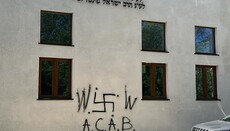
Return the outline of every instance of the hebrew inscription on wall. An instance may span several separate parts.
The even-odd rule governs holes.
[[[145,8],[145,4],[144,4],[143,0],[75,0],[73,1],[85,2],[91,4],[99,4],[111,6],[120,6],[126,8],[130,8],[143,9]]]
[[[120,121],[118,122],[114,121],[115,116],[114,113],[116,110],[116,100],[120,98],[125,100],[123,104],[124,110],[128,110],[131,111],[134,107],[137,101],[137,97],[133,98],[132,96],[128,94],[127,87],[125,86],[123,95],[122,96],[119,94],[108,92],[103,93],[99,95],[98,95],[97,91],[98,93],[99,88],[92,89],[90,84],[88,88],[89,89],[84,89],[81,91],[77,91],[76,93],[78,101],[78,112],[83,111],[81,112],[86,113],[89,115],[97,113],[98,115],[96,116],[101,116],[103,117],[98,117],[96,121],[91,121],[90,119],[86,118],[84,120],[82,126],[82,131],[135,131],[135,128],[131,120],[128,116],[118,116],[120,117]],[[111,113],[111,117],[110,120],[104,120],[103,116],[105,116],[105,112],[106,114]],[[87,108],[89,104],[94,104],[90,106],[94,109],[89,109]],[[102,127],[106,127],[108,128],[104,129],[99,125],[103,125],[102,124],[107,125]],[[96,108],[94,108],[95,104]]]

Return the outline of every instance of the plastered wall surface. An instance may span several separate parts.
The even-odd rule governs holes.
[[[145,9],[139,9],[101,4],[83,2],[75,0],[0,0],[0,61],[0,131],[103,131],[129,131],[189,131],[193,125],[203,122],[222,118],[223,116],[217,104],[221,104],[226,114],[229,114],[230,106],[229,107],[230,64],[229,60],[230,38],[230,2],[226,0],[217,1],[213,0],[144,0]],[[72,96],[73,100],[37,100],[38,96],[39,66],[39,57],[68,58],[72,58]],[[39,44],[40,40],[40,11],[43,10],[73,13],[72,39],[74,47],[71,47]],[[168,101],[160,101],[154,100],[146,101],[142,100],[142,62],[155,63],[166,63],[166,88]],[[222,101],[196,101],[195,76],[195,65],[213,65],[217,66],[217,82],[218,98]],[[166,50],[170,53],[149,52],[141,51],[141,20],[161,22],[166,23]],[[216,51],[219,56],[199,55],[194,55],[195,49],[194,39],[195,31],[195,26],[216,27]],[[79,106],[77,91],[81,97],[84,89],[86,94],[89,94],[88,107]],[[106,95],[106,108],[103,103],[103,95]],[[98,104],[95,103],[95,93]],[[91,87],[89,93],[89,84]]]

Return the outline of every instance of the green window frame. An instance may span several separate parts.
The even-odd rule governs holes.
[[[215,28],[207,27],[195,26],[195,54],[213,55],[216,55],[215,40]]]
[[[51,11],[47,11],[41,10],[40,33],[40,44],[55,45],[72,46],[72,13],[55,12]]]
[[[161,22],[142,21],[142,51],[149,51],[162,52],[166,52],[165,41],[165,23]]]

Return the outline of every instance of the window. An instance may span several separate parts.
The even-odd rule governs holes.
[[[216,54],[215,47],[215,29],[213,28],[204,27],[200,27],[196,26],[195,29],[195,52],[198,54]]]
[[[217,100],[217,91],[216,68],[215,66],[207,66],[197,65],[196,68],[196,94],[197,100]]]
[[[59,45],[68,45],[66,46],[72,45],[72,14],[66,13],[61,13],[45,11],[41,11],[41,20],[40,39],[40,44],[44,44]]]
[[[165,52],[165,23],[151,22],[146,21],[142,21],[142,50],[145,51],[156,51]]]
[[[153,100],[162,99],[166,99],[166,65],[164,64],[145,63],[144,63],[142,65],[142,99],[145,100],[151,99]]]
[[[40,62],[39,81],[39,99],[71,99],[71,67],[72,61],[71,59],[67,59],[47,58],[40,58]]]

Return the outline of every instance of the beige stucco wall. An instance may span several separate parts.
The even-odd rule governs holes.
[[[230,0],[144,0],[145,9],[131,9],[129,8],[92,4],[75,0],[0,0],[0,7],[0,102],[0,131],[81,131],[86,118],[91,126],[90,129],[96,131],[95,124],[99,118],[104,118],[98,122],[98,128],[108,131],[111,118],[116,125],[116,129],[122,130],[122,116],[128,117],[133,126],[132,130],[139,131],[189,131],[193,125],[202,122],[221,118],[223,115],[218,106],[218,101],[196,101],[195,82],[195,65],[197,64],[217,66],[218,97],[223,108],[227,114],[229,114],[230,70],[230,43],[229,45],[230,37]],[[61,100],[57,101],[51,100],[37,100],[38,96],[39,57],[73,58],[72,79],[72,96],[74,100]],[[56,11],[73,13],[73,43],[74,47],[56,46],[38,44],[40,40],[40,10]],[[162,63],[167,63],[167,97],[171,100],[167,101],[141,101],[142,93],[141,62]],[[164,22],[166,23],[166,48],[169,53],[146,52],[141,51],[141,20]],[[216,27],[216,47],[218,56],[195,55],[194,34],[194,25]],[[115,102],[115,109],[112,113],[112,106],[108,104],[106,113],[93,113],[92,110],[99,110],[104,107],[100,104],[97,105],[93,103],[93,99],[95,90],[97,93],[97,100],[101,102],[103,93],[114,93],[120,97],[108,97],[108,100]],[[90,83],[92,87],[88,108],[84,113],[82,109],[78,112],[78,100],[76,94],[77,90],[81,92],[85,87],[87,90]],[[127,93],[132,96],[132,100],[137,96],[137,101],[132,110],[125,109],[125,85],[127,85]],[[127,122],[124,126],[130,126]]]

